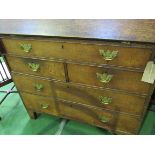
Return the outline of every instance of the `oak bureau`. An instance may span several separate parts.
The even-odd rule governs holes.
[[[80,121],[106,129],[115,134],[138,134],[140,128],[144,119],[150,98],[154,89],[154,85],[141,80],[148,61],[155,61],[155,20],[0,20],[0,34],[1,54],[5,57],[13,79],[19,92],[25,106],[31,118],[35,118],[40,113],[45,113],[69,119]]]

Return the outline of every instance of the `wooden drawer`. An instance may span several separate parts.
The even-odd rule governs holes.
[[[34,57],[46,57],[66,59],[75,61],[101,64],[105,64],[117,66],[131,67],[135,68],[139,68],[143,69],[150,58],[151,54],[152,53],[150,49],[138,48],[134,48],[115,46],[108,46],[100,44],[96,44],[92,42],[88,44],[89,43],[70,43],[66,41],[67,42],[58,42],[43,40],[35,40],[15,39],[10,39],[4,38],[2,40],[4,44],[6,49],[9,53],[13,53],[19,55]],[[113,60],[109,61],[104,60],[104,58],[99,54],[99,50],[103,50],[118,51],[117,55]],[[32,48],[29,52],[25,52],[20,48],[20,44],[31,44]]]
[[[53,92],[52,90],[51,81],[36,77],[27,75],[26,77],[26,75],[18,74],[12,74],[13,78],[14,81],[17,87],[20,91],[23,91],[31,93],[35,93],[41,95],[48,96],[52,96]]]
[[[33,110],[35,112],[45,113],[49,114],[58,115],[55,105],[54,99],[53,101],[52,98],[40,96],[35,95],[27,93],[23,93],[25,92],[21,93],[21,96],[24,102],[25,106],[29,109]]]
[[[61,101],[57,104],[59,104],[59,112],[62,116],[75,120],[83,121],[84,122],[94,125],[104,128],[108,129],[116,133],[121,131],[121,132],[133,134],[136,134],[139,126],[140,121],[137,118],[131,117],[127,115],[122,115],[118,113],[113,113],[109,111],[101,110],[103,109],[94,108],[80,104],[74,104],[67,102],[63,102]]]
[[[128,113],[136,115],[142,115],[145,104],[145,97],[135,96],[137,95],[132,95],[124,93],[120,93],[115,91],[105,90],[100,90],[96,89],[77,86],[69,84],[59,83],[54,83],[54,89],[56,93],[55,93],[58,99],[59,98],[71,101],[94,106],[100,107],[106,109]]]
[[[107,68],[109,69],[107,69],[103,67],[95,67],[83,65],[69,64],[68,65],[68,71],[69,79],[71,82],[78,83],[95,86],[99,87],[115,89],[124,90],[130,92],[138,93],[142,94],[146,94],[150,91],[149,90],[151,84],[146,83],[141,81],[142,75],[144,73],[129,71],[125,71],[114,69]],[[111,81],[107,82],[108,83],[100,82],[100,78],[97,78],[97,73],[104,74],[102,73],[106,73],[109,75],[113,75]]]
[[[64,64],[55,62],[42,60],[27,58],[22,58],[10,56],[7,56],[7,59],[9,63],[9,65],[12,71],[14,71],[24,73],[36,75],[47,77],[51,77],[50,78],[64,81],[65,80],[64,69],[63,65]]]

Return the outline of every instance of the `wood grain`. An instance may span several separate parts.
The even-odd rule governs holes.
[[[26,76],[25,76],[18,74],[14,74],[16,73],[12,74],[13,81],[15,82],[16,86],[17,87],[19,91],[23,91],[31,93],[34,93],[39,95],[48,96],[53,96],[53,93],[51,85],[51,81],[47,80],[48,79],[43,79],[35,77],[29,76],[30,75]],[[42,88],[39,92],[35,87],[36,84],[40,84],[43,86],[43,90]]]
[[[12,71],[24,73],[35,75],[37,75],[49,78],[54,79],[65,81],[64,67],[62,63],[59,63],[51,61],[45,61],[36,59],[26,58],[21,58],[10,56],[8,56],[6,57],[8,62],[9,62],[9,65]],[[28,65],[28,63],[32,63],[39,64],[40,66],[38,70],[39,71],[34,72]]]
[[[59,113],[62,115],[72,119],[88,123],[94,125],[104,128],[106,128],[114,132],[115,133],[117,133],[118,130],[132,134],[136,134],[138,130],[138,125],[139,127],[140,122],[138,118],[130,117],[127,115],[122,115],[118,113],[112,113],[109,111],[98,109],[93,108],[83,105],[75,103],[73,104],[69,102],[64,102],[60,101],[58,102],[59,106]],[[107,117],[110,119],[108,123],[105,123],[101,122],[100,117],[103,117],[101,116]]]
[[[14,19],[2,20],[1,18],[0,22],[1,26],[0,29],[0,33],[2,36],[7,34],[8,35],[25,35],[44,36],[57,37],[55,36],[62,37],[84,38],[104,39],[111,40],[122,40],[129,41],[146,42],[150,42],[154,43],[155,41],[155,20],[148,19],[144,20],[140,19],[134,19],[130,20],[124,19],[117,20],[119,19],[112,20],[98,19],[94,20],[90,19],[78,19],[80,20],[75,19],[61,20],[63,19],[55,20],[20,20]]]
[[[51,58],[60,59],[71,60],[74,62],[84,62],[102,64],[106,64],[112,66],[117,66],[130,67],[144,69],[146,65],[147,61],[149,61],[152,51],[148,49],[142,48],[137,48],[123,47],[113,46],[113,44],[110,45],[112,46],[108,46],[102,45],[103,44],[98,45],[92,42],[90,44],[74,43],[65,42],[58,42],[43,40],[32,40],[26,39],[28,40],[20,39],[13,39],[5,38],[3,39],[2,40],[4,45],[8,53],[11,53],[17,55],[29,57],[41,57],[39,58],[46,57],[47,59]],[[111,61],[105,61],[103,57],[99,54],[99,50],[103,50],[118,51],[118,56]],[[32,46],[32,50],[28,53],[24,52],[20,47],[20,44],[31,44]]]
[[[74,85],[57,82],[53,83],[53,84],[55,92],[57,98],[59,98],[71,101],[93,106],[111,110],[116,111],[128,113],[129,115],[133,114],[134,115],[138,115],[142,116],[145,104],[145,97],[130,95],[131,94],[120,93],[116,91],[106,90],[102,90],[90,88],[82,87]],[[100,102],[99,97],[100,96],[108,97],[112,98],[112,103],[105,105]]]
[[[113,69],[107,69],[103,67],[94,67],[83,65],[69,64],[68,67],[68,73],[70,82],[78,83],[95,86],[106,88],[117,89],[126,91],[131,92],[147,95],[149,93],[149,89],[151,85],[151,84],[146,83],[141,81],[142,75],[142,73],[126,71],[117,70]],[[112,79],[109,83],[105,84],[103,83],[97,78],[96,73],[104,73],[106,72],[109,74],[113,75],[113,77]]]
[[[25,104],[25,106],[30,110],[28,111],[32,111],[40,113],[45,113],[49,114],[58,115],[57,110],[56,112],[55,102],[52,98],[48,97],[39,96],[27,93],[22,92],[21,95]],[[48,105],[48,108],[42,108],[43,105]]]

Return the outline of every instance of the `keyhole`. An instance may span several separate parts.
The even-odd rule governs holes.
[[[64,49],[64,45],[62,45],[61,48]]]

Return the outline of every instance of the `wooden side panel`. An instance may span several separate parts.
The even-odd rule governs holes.
[[[55,93],[58,98],[60,98],[71,101],[94,106],[106,109],[123,112],[136,115],[142,115],[143,113],[144,108],[145,104],[145,97],[136,96],[128,94],[122,93],[120,93],[116,91],[101,90],[97,89],[83,87],[67,84],[58,83],[54,83],[55,88],[54,89],[56,93]],[[99,100],[99,96],[109,97],[112,98],[112,102],[108,104],[104,104]]]
[[[6,49],[9,53],[13,53],[19,55],[30,57],[41,57],[54,58],[58,58],[76,61],[79,62],[85,62],[101,64],[106,64],[111,65],[128,67],[139,68],[143,69],[148,61],[149,61],[151,53],[152,53],[150,49],[135,48],[110,46],[106,46],[101,44],[100,45],[92,44],[72,43],[64,42],[56,42],[40,40],[29,40],[13,39],[9,39],[3,38],[5,39],[2,39]],[[105,61],[101,55],[99,54],[99,50],[105,50],[118,51],[118,56],[111,61]],[[31,44],[32,46],[32,50],[28,53],[24,52],[20,47],[21,42],[23,44]]]
[[[141,81],[142,75],[143,74],[138,72],[124,71],[112,69],[106,69],[103,67],[96,67],[72,64],[69,64],[68,67],[68,72],[69,78],[71,82],[78,83],[95,86],[99,87],[116,89],[123,90],[131,92],[143,94],[147,94],[149,93],[149,89],[151,84],[146,83]],[[104,73],[106,72],[109,74],[113,75],[113,76],[112,80],[108,83],[107,84],[100,82],[101,81],[97,78],[96,73]]]
[[[17,72],[25,73],[35,75],[47,77],[51,77],[49,78],[65,81],[64,68],[62,63],[53,62],[41,60],[35,59],[36,60],[29,58],[19,58],[11,56],[7,56],[7,60],[9,63],[11,70]],[[39,64],[39,69],[36,71],[32,71],[32,70],[28,65],[28,63],[32,63]]]

